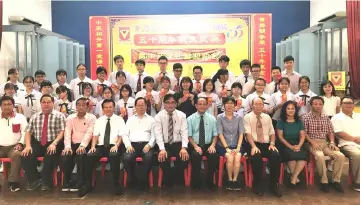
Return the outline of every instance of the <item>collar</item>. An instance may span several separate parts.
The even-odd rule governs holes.
[[[288,75],[287,74],[287,70],[286,68],[283,72],[282,70],[282,74]],[[296,74],[296,73],[293,69],[291,74],[293,75]]]
[[[226,118],[224,119],[228,119],[225,112],[223,112],[222,114],[221,112],[221,117]],[[234,112],[232,112],[232,120],[235,116],[236,118],[236,113]]]
[[[54,114],[55,110],[54,109],[48,114],[50,115]],[[45,114],[41,111],[40,114],[43,115]]]
[[[351,116],[348,115],[341,111],[341,113],[345,116],[349,118],[354,119],[354,112],[352,112]]]
[[[311,116],[313,119],[317,119],[317,117],[318,116],[314,115],[315,114],[311,111],[310,110]],[[321,118],[323,114],[321,113],[319,117]]]
[[[145,112],[143,116],[144,117],[148,117],[149,115]],[[136,114],[133,115],[140,119],[138,116],[137,112]]]
[[[9,118],[10,120],[10,118],[14,118],[15,117],[15,113],[14,110]],[[2,112],[1,114],[1,118],[5,118],[6,119],[4,115],[3,114]]]
[[[201,117],[200,113],[198,111],[194,114],[198,117]],[[203,117],[207,115],[207,113],[206,111],[203,115]]]
[[[257,118],[257,115],[252,111],[251,113]],[[263,112],[262,114],[261,112],[260,117],[262,119]]]
[[[68,99],[64,102],[64,101],[60,99],[58,100],[59,104],[64,104],[65,103],[69,104],[70,103]]]

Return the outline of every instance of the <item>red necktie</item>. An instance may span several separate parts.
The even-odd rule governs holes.
[[[48,139],[47,139],[48,123],[48,118],[49,114],[44,114],[44,121],[42,130],[41,141],[41,145],[43,146],[47,143]]]
[[[137,92],[141,91],[141,75],[143,74],[139,74],[138,80],[137,83]]]
[[[147,100],[146,102],[147,108],[146,109],[146,113],[149,115],[151,115],[151,104],[150,100]]]

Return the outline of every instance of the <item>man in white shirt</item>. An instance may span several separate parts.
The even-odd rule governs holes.
[[[130,84],[131,88],[135,95],[142,90],[144,85],[143,84],[143,80],[148,74],[144,72],[146,63],[145,62],[143,59],[138,59],[135,63],[136,68],[138,72],[139,73],[134,74],[131,79]]]
[[[230,71],[229,71],[227,67],[228,67],[230,60],[229,56],[223,55],[218,59],[219,63],[220,69],[223,69],[228,70],[229,75],[228,82],[229,80],[229,84],[231,84],[235,81],[235,77],[233,73]],[[216,81],[215,77],[218,78],[215,76],[217,72],[212,74],[212,78],[214,82]]]
[[[160,56],[158,59],[158,65],[160,69],[160,71],[155,74],[154,79],[155,81],[154,90],[159,91],[161,88],[161,86],[160,82],[162,77],[165,76],[169,77],[171,80],[173,76],[174,75],[168,72],[167,71],[168,60],[166,56]]]
[[[285,69],[286,70],[282,71],[282,77],[288,77],[290,80],[291,81],[290,86],[290,91],[294,94],[296,94],[299,90],[299,79],[301,76],[301,74],[300,74],[295,71],[294,70],[294,58],[291,56],[286,56],[284,59],[284,65]]]
[[[0,126],[2,134],[0,141],[0,158],[11,158],[11,167],[10,174],[8,178],[8,186],[11,192],[16,192],[20,190],[20,178],[21,160],[21,156],[22,144],[24,141],[25,130],[27,125],[27,121],[25,117],[21,114],[14,112],[14,99],[8,96],[5,96],[0,99],[0,103],[2,111],[0,121]],[[4,166],[4,170],[8,167]]]
[[[96,120],[95,122],[93,135],[91,147],[89,151],[85,160],[86,180],[86,185],[82,187],[79,191],[79,196],[82,197],[86,195],[92,188],[92,174],[94,169],[96,165],[102,157],[107,157],[110,164],[110,170],[113,176],[113,190],[115,195],[119,195],[122,194],[122,189],[119,181],[120,169],[120,146],[122,142],[123,131],[125,130],[125,125],[124,121],[120,116],[114,115],[115,103],[112,99],[105,99],[102,104],[104,115]]]
[[[360,117],[359,113],[354,113],[354,100],[350,97],[344,97],[341,101],[342,112],[337,114],[332,117],[331,121],[334,128],[334,131],[339,140],[338,146],[339,146],[341,151],[350,159],[352,173],[353,183],[353,189],[360,192],[360,172],[359,174],[360,168],[360,128],[359,130],[360,122]]]
[[[262,112],[264,108],[264,103],[262,99],[257,96],[252,102],[253,111],[245,115],[244,120],[244,124],[247,140],[251,148],[248,152],[248,156],[250,157],[254,178],[253,188],[257,196],[263,196],[263,187],[264,183],[263,174],[263,162],[262,158],[267,158],[270,166],[270,185],[269,187],[271,192],[278,197],[282,196],[279,186],[278,182],[280,174],[280,170],[281,158],[275,145],[275,133],[270,116]]]
[[[133,176],[135,176],[135,172],[134,168],[136,163],[136,158],[141,156],[143,168],[142,166],[140,169],[142,173],[139,178],[140,184],[140,189],[144,191],[148,190],[148,176],[152,166],[153,156],[153,148],[155,144],[155,137],[154,128],[155,122],[154,118],[146,113],[146,101],[144,97],[140,97],[136,99],[135,104],[136,114],[129,118],[126,124],[126,129],[123,138],[123,140],[126,150],[123,161],[125,170],[126,170],[129,178],[128,183],[133,186],[137,184],[137,179]]]
[[[270,95],[271,95],[279,90],[278,87],[278,80],[282,77],[281,74],[281,68],[278,66],[273,66],[271,70],[272,82],[268,83],[266,87],[265,92]]]
[[[181,91],[181,83],[182,77],[181,77],[183,69],[183,68],[182,64],[178,63],[175,63],[173,66],[173,74],[175,76],[171,78],[171,88],[169,88],[175,92],[177,92]]]
[[[243,96],[247,96],[247,95],[251,94],[254,86],[255,79],[258,79],[260,76],[261,70],[261,66],[258,64],[253,64],[251,67],[251,71],[252,79],[248,80],[248,82],[244,84],[243,88],[242,93]]]
[[[193,92],[195,92],[197,94],[201,93],[202,91],[203,93],[203,84],[204,80],[202,79],[203,69],[201,66],[194,66],[193,69],[193,73],[194,79],[192,80],[193,84]]]
[[[70,88],[73,94],[73,99],[76,100],[82,95],[83,95],[83,90],[82,88],[85,82],[92,83],[92,80],[87,77],[86,75],[87,69],[85,65],[86,64],[79,64],[77,67],[77,71],[78,77],[70,81]]]
[[[160,151],[158,155],[158,160],[163,171],[163,183],[169,187],[173,187],[173,180],[179,177],[183,179],[183,174],[181,174],[187,166],[189,157],[187,150],[188,144],[188,135],[186,115],[182,112],[177,110],[176,109],[177,102],[172,94],[166,94],[163,101],[164,103],[164,110],[160,111],[155,117],[155,131],[156,141],[159,147]],[[176,157],[175,168],[170,166],[170,161],[171,157]]]
[[[125,71],[123,67],[124,63],[124,57],[120,55],[116,55],[113,60],[114,60],[114,64],[116,65],[117,69],[116,71],[111,72],[108,78],[108,81],[112,84],[117,84],[116,77],[116,73],[120,71],[123,71],[126,75],[126,79],[125,84],[130,84],[130,80],[132,76],[131,75],[129,72]]]
[[[241,83],[242,87],[245,86],[243,85],[249,81],[249,80],[253,79],[252,76],[251,74],[250,76],[251,62],[247,59],[240,61],[240,67],[242,71],[242,75],[241,73],[235,81],[236,82],[237,82]]]

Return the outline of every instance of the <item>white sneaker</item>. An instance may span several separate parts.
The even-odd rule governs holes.
[[[1,162],[0,167],[0,173],[3,173],[3,164]]]
[[[40,165],[40,166],[37,167],[37,169],[39,173],[42,172],[44,164],[43,165],[43,161]]]
[[[77,166],[76,163],[72,172],[73,174],[77,173]]]

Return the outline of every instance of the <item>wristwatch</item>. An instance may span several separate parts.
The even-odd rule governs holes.
[[[274,146],[276,144],[273,142],[269,142],[271,143],[269,144]]]

